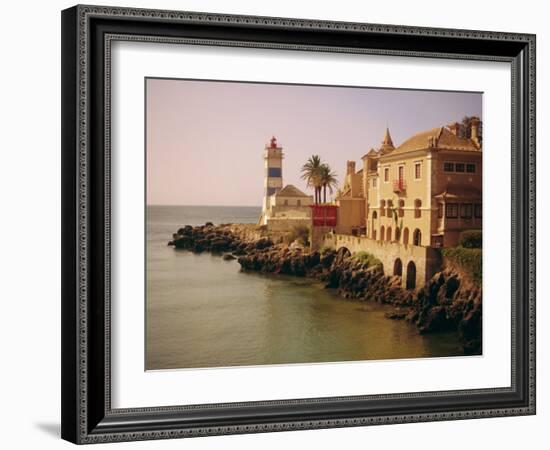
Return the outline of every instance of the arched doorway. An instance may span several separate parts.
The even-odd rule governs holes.
[[[409,241],[409,230],[406,226],[403,231],[403,243],[404,245],[408,245]]]
[[[384,240],[385,238],[385,227],[382,225],[380,228],[380,240]]]
[[[351,256],[351,254],[350,250],[345,247],[341,247],[337,252],[335,259],[337,265],[338,264],[340,263]]]
[[[390,227],[388,227],[386,233],[386,241],[391,241],[392,237],[392,228]]]
[[[413,261],[410,261],[407,266],[406,285],[406,289],[415,289],[416,285],[416,267]]]
[[[419,229],[415,229],[413,233],[413,245],[418,246],[422,245],[421,244],[421,232]]]
[[[393,274],[397,276],[402,276],[402,271],[403,267],[402,262],[400,258],[397,258],[394,263],[394,267]]]

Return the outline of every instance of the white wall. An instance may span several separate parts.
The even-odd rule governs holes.
[[[2,352],[0,378],[0,410],[2,429],[0,440],[3,448],[68,448],[70,444],[59,440],[60,348],[60,180],[60,10],[73,5],[72,1],[53,0],[46,2],[8,2],[2,5],[0,110],[2,115],[0,182],[1,202],[0,237],[1,292],[0,339]],[[435,1],[414,1],[355,2],[346,0],[335,2],[280,0],[270,2],[207,0],[135,0],[98,2],[102,4],[202,11],[325,19],[538,33],[538,124],[550,122],[549,68],[550,34],[547,24],[548,12],[543,11],[544,2],[534,0],[489,2],[466,0],[454,3]],[[216,448],[243,449],[270,448],[338,448],[344,444],[349,447],[434,448],[458,449],[487,447],[504,449],[522,446],[538,448],[537,441],[547,442],[546,429],[550,419],[548,377],[550,327],[538,327],[538,416],[437,423],[206,438],[190,440],[117,444],[117,448]],[[538,140],[538,170],[549,164],[550,139],[542,125]],[[548,248],[548,240],[540,231],[539,236],[539,273],[547,273],[550,268],[541,254],[543,247]],[[545,292],[539,289],[538,318],[550,318],[550,310]],[[550,217],[539,202],[539,230]],[[538,199],[550,193],[546,183],[539,184]]]

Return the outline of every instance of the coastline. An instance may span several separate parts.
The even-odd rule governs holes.
[[[195,226],[187,225],[177,230],[169,244],[177,248],[199,253],[209,252],[229,260],[236,259],[243,271],[289,275],[314,279],[324,283],[325,288],[333,289],[343,298],[359,302],[374,302],[393,306],[392,310],[384,315],[390,320],[405,320],[414,325],[420,334],[454,331],[458,332],[460,342],[466,355],[482,355],[481,302],[482,294],[481,289],[473,284],[456,268],[444,267],[424,285],[414,290],[407,290],[401,287],[400,277],[384,275],[380,262],[372,258],[329,249],[310,252],[308,248],[294,241],[288,242],[286,233],[268,231],[267,227],[250,224],[224,224],[216,225],[208,222],[204,225]]]

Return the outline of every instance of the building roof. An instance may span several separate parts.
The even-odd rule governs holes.
[[[442,199],[450,200],[455,199],[481,199],[481,192],[480,190],[469,185],[452,185],[447,187],[444,191],[435,196],[435,198]]]
[[[382,153],[386,153],[395,149],[394,145],[390,135],[389,128],[386,128],[385,134],[381,144],[380,150]]]
[[[480,150],[476,144],[472,139],[458,137],[447,128],[445,127],[438,127],[415,134],[404,142],[393,151],[392,154],[397,154],[409,152],[417,150],[427,149],[433,147],[441,149],[459,150],[466,151],[472,151],[479,152]]]
[[[275,196],[286,197],[303,197],[308,198],[311,197],[301,191],[293,185],[289,184],[274,194]]]

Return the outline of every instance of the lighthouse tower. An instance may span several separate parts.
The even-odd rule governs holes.
[[[270,206],[270,196],[282,189],[283,184],[282,175],[282,169],[283,149],[277,143],[277,139],[273,136],[265,148],[264,154],[265,166],[265,172],[264,195],[261,221],[260,219],[261,224],[266,224],[269,217]]]

